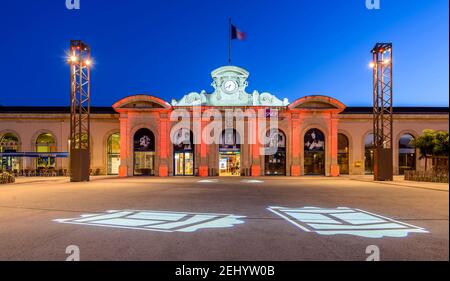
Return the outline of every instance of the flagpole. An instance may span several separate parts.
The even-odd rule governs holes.
[[[229,38],[228,55],[228,64],[231,65],[231,55],[232,41],[231,36],[232,38],[232,27],[231,16],[229,19]]]

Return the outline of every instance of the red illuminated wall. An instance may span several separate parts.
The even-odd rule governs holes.
[[[289,176],[300,176],[304,174],[303,142],[304,134],[310,128],[320,129],[326,136],[326,147],[325,151],[326,159],[325,168],[327,176],[339,176],[339,168],[337,160],[337,138],[339,122],[338,114],[345,109],[345,105],[334,99],[322,96],[309,96],[297,100],[287,107],[280,109],[279,118],[280,129],[287,135],[287,170]],[[122,99],[113,105],[114,109],[120,114],[121,156],[120,177],[133,176],[133,149],[132,140],[135,132],[141,128],[148,128],[154,133],[156,141],[156,176],[165,177],[173,174],[173,167],[172,144],[170,140],[171,121],[170,114],[174,109],[170,104],[156,97],[145,95],[137,95]],[[198,157],[195,162],[198,176],[204,177],[208,176],[211,169],[217,169],[217,146],[204,144],[202,140],[196,147]],[[244,150],[243,156],[248,159],[241,159],[241,163],[248,163],[248,168],[251,176],[260,176],[264,174],[264,158],[261,154],[261,146],[258,142],[254,144],[249,144]],[[195,112],[189,107],[191,117],[200,120],[200,128],[190,128],[196,136],[210,123],[209,119],[201,119],[201,112],[196,107]],[[207,109],[202,107],[201,111]]]

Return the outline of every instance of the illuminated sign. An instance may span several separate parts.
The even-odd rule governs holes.
[[[139,143],[140,141],[140,146],[143,147],[148,147],[150,145],[151,141],[150,137],[146,136],[144,136],[140,138]]]
[[[98,214],[82,214],[79,218],[65,219],[56,219],[55,222],[67,224],[72,224],[96,226],[130,229],[166,232],[194,232],[200,229],[211,228],[227,228],[232,227],[237,224],[243,224],[245,221],[239,220],[245,217],[226,214],[193,213],[177,212],[149,211],[129,210],[113,210]]]
[[[223,158],[219,159],[219,168],[222,169],[227,169],[227,158]]]
[[[269,117],[277,118],[279,116],[278,111],[279,110],[267,108],[265,114],[266,118],[271,118]]]
[[[321,235],[333,235],[344,234],[364,237],[369,238],[396,237],[405,237],[410,233],[429,233],[425,229],[409,224],[401,222],[382,216],[361,210],[344,207],[334,208],[325,208],[309,207],[299,208],[269,207],[268,210],[281,217],[306,232],[314,232]]]
[[[134,136],[134,151],[147,152],[151,152],[155,151],[155,140],[153,133],[149,130],[145,128],[144,128],[137,131]]]

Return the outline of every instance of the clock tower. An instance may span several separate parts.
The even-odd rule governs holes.
[[[247,80],[250,74],[245,70],[235,66],[224,66],[213,71],[211,75],[213,79],[212,86],[215,90],[210,97],[210,104],[218,106],[243,106],[252,104],[252,100],[250,97],[245,91],[248,85]]]

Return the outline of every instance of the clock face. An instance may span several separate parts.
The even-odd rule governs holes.
[[[238,86],[236,82],[231,80],[226,81],[223,85],[223,90],[227,93],[233,93],[237,90]]]

